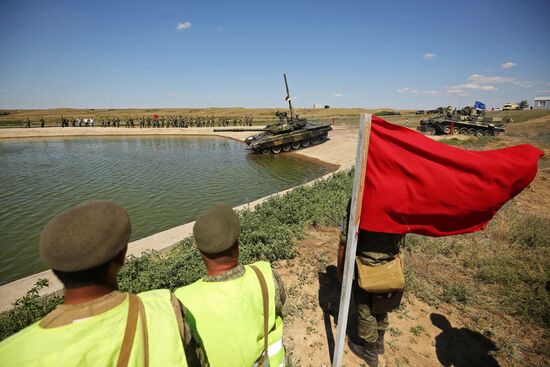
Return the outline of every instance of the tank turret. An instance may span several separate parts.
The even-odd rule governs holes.
[[[265,127],[262,133],[247,137],[245,141],[254,152],[260,152],[265,154],[270,153],[278,154],[282,151],[286,152],[321,143],[328,139],[328,131],[332,130],[330,123],[316,124],[308,122],[306,119],[300,117],[294,112],[287,80],[285,73],[284,78],[286,90],[286,99],[289,105],[290,116],[285,112],[281,112],[277,111],[275,114],[278,119],[278,121]]]
[[[504,121],[502,118],[485,116],[485,111],[477,109],[471,106],[467,106],[459,110],[453,110],[450,106],[445,109],[441,107],[435,111],[442,112],[437,116],[427,119],[421,120],[418,130],[422,132],[443,135],[449,134],[456,135],[495,136],[505,131],[504,127],[509,120]]]

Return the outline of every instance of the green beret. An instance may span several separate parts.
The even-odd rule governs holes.
[[[53,218],[43,229],[40,240],[40,255],[45,265],[55,270],[66,272],[73,272],[90,269],[111,260],[127,246],[131,231],[131,222],[126,210],[109,201],[88,201],[64,211]]]
[[[232,208],[224,204],[216,204],[197,218],[193,228],[193,235],[198,248],[201,252],[209,254],[218,254],[232,247],[238,240],[240,233],[240,223],[238,215],[234,212]]]

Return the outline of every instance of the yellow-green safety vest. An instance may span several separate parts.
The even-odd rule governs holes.
[[[41,366],[116,366],[124,336],[128,312],[129,301],[127,296],[122,303],[114,308],[97,315],[79,321],[75,321],[71,324],[53,328],[42,328],[38,322],[11,336],[0,343],[0,367]],[[145,308],[148,342],[149,366],[187,366],[186,360],[174,310],[170,301],[171,295],[169,290],[155,290],[138,294]],[[129,360],[129,366],[143,366],[144,360],[143,330],[141,326],[141,320],[138,320],[136,332]]]
[[[206,282],[201,279],[192,284],[178,289],[174,292],[177,298],[184,303],[187,310],[186,315],[189,324],[201,341],[211,367],[253,367],[264,350],[264,322],[262,293],[258,278],[250,266],[246,266],[244,275],[236,279],[217,282]],[[253,265],[258,267],[266,279],[269,295],[269,311],[268,358],[269,366],[274,367],[285,366],[285,352],[282,341],[283,325],[281,317],[276,315],[275,308],[275,287],[271,267],[268,262],[258,262]]]

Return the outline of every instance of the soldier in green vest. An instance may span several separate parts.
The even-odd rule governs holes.
[[[180,301],[186,305],[191,326],[202,342],[211,367],[269,366],[274,367],[285,366],[285,352],[282,342],[283,321],[282,316],[286,296],[283,284],[278,275],[268,262],[261,261],[250,265],[239,265],[239,246],[240,224],[238,215],[227,205],[217,204],[198,217],[193,228],[193,234],[197,247],[206,266],[207,275],[194,283],[176,290],[175,294]]]
[[[153,290],[136,295],[118,291],[117,274],[123,265],[131,230],[130,218],[124,209],[109,201],[89,201],[60,213],[45,226],[40,239],[40,254],[45,265],[50,267],[64,285],[64,302],[42,319],[0,343],[0,366],[200,366],[208,365],[204,352],[197,342],[187,323],[186,311],[169,290]]]

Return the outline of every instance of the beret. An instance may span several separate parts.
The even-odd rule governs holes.
[[[193,234],[197,247],[201,252],[209,254],[218,254],[232,247],[238,240],[240,233],[240,223],[238,215],[234,212],[232,208],[225,204],[216,204],[198,217],[193,227]]]
[[[75,272],[90,269],[111,260],[127,246],[131,231],[131,224],[129,216],[125,209],[109,201],[94,200],[85,202],[62,212],[53,218],[43,229],[40,239],[40,255],[45,265],[55,270],[67,272]]]

